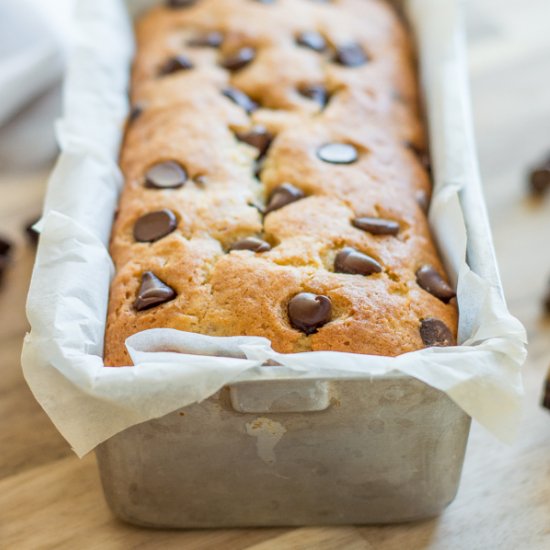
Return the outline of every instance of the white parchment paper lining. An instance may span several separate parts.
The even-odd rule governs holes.
[[[436,187],[429,218],[450,272],[457,283],[460,309],[459,347],[427,349],[393,358],[333,352],[317,352],[283,355],[274,352],[265,338],[214,338],[167,329],[148,330],[130,337],[126,343],[136,367],[104,368],[102,360],[103,342],[109,287],[113,266],[106,247],[122,179],[116,162],[127,105],[128,69],[134,49],[128,9],[122,0],[78,1],[75,40],[70,58],[65,89],[65,114],[57,127],[62,153],[48,186],[40,243],[27,306],[32,329],[25,339],[22,359],[25,377],[37,400],[79,456],[125,428],[206,398],[230,382],[278,378],[358,378],[379,376],[397,369],[447,393],[460,407],[503,440],[510,440],[516,431],[522,391],[520,368],[525,356],[525,334],[522,325],[508,313],[500,287],[477,170],[463,58],[463,47],[456,3],[452,0],[410,0],[407,4],[409,18],[417,36],[422,64],[422,85],[428,108],[432,150],[435,163]],[[279,367],[260,366],[269,358],[278,361]],[[181,353],[151,351],[166,346]]]

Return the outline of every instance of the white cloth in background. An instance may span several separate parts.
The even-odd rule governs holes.
[[[60,93],[59,86],[63,73],[66,47],[70,37],[70,26],[72,0],[1,0],[0,5],[0,165],[6,169],[12,166],[31,167],[51,158],[56,152],[53,124],[60,113]]]
[[[69,33],[69,24],[71,0],[50,0],[43,2],[36,0],[1,0],[0,9],[0,126],[27,104],[61,79],[64,63],[64,52]]]

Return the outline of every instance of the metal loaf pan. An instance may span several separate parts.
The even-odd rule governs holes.
[[[136,425],[111,438],[96,449],[100,473],[107,502],[115,515],[128,522],[151,527],[215,527],[383,523],[420,519],[438,514],[454,497],[457,490],[469,431],[470,418],[445,394],[409,377],[393,374],[366,381],[311,381],[246,383],[227,388],[202,403],[183,408],[159,419]]]
[[[131,523],[153,527],[191,528],[253,526],[387,523],[413,520],[438,515],[457,492],[471,420],[446,394],[399,372],[364,380],[246,382],[225,388],[202,403],[188,406],[163,417],[132,426],[101,444],[96,450],[100,474],[107,502],[116,516]],[[479,179],[475,176],[460,196],[469,232],[468,255],[471,268],[498,285],[498,275],[489,259],[494,256]],[[471,131],[470,121],[464,126]]]

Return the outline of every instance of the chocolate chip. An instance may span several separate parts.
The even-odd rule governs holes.
[[[546,314],[550,315],[550,282],[547,287],[547,290],[543,300],[543,304]]]
[[[352,225],[357,228],[375,235],[396,235],[399,233],[400,227],[399,223],[395,221],[381,218],[371,217],[359,217],[352,220]]]
[[[176,297],[176,292],[162,281],[150,271],[147,271],[142,274],[141,284],[137,294],[137,297],[134,303],[134,307],[139,311],[145,310],[159,305],[169,301]]]
[[[9,256],[5,255],[0,255],[0,285],[2,285],[5,273],[10,262]]]
[[[145,176],[145,186],[149,188],[169,189],[178,188],[184,185],[187,179],[187,174],[183,167],[176,162],[172,161],[165,161],[153,165],[147,172]]]
[[[415,197],[417,203],[421,209],[425,214],[428,214],[429,209],[430,205],[430,198],[428,193],[424,191],[420,190],[418,190]]]
[[[541,196],[546,193],[549,188],[550,190],[550,163],[548,163],[536,168],[531,172],[529,181],[531,194],[537,196]]]
[[[303,292],[296,295],[289,301],[288,308],[288,314],[291,325],[295,328],[309,335],[318,331],[316,330],[331,320],[332,307],[331,300],[327,296],[314,294],[307,292]]]
[[[212,31],[199,35],[198,35],[188,40],[187,45],[193,47],[203,47],[218,48],[223,42],[223,33],[216,31]]]
[[[421,320],[420,333],[423,343],[428,347],[435,346],[452,346],[456,344],[455,338],[445,323],[438,319],[434,318],[429,318]]]
[[[327,90],[325,86],[320,84],[306,84],[298,88],[298,92],[303,96],[314,101],[320,105],[321,107],[325,107],[329,99],[329,95]]]
[[[193,6],[197,1],[198,0],[167,0],[167,6],[173,8],[184,8]]]
[[[10,262],[10,255],[13,245],[9,240],[0,237],[0,284],[2,284],[5,272]]]
[[[186,57],[182,55],[179,55],[169,59],[160,67],[159,72],[161,76],[172,74],[179,71],[184,70],[189,70],[193,68],[193,65],[190,60]]]
[[[255,237],[246,237],[236,242],[230,247],[230,251],[237,250],[249,250],[255,252],[265,252],[271,250],[271,245],[265,241],[259,238]]]
[[[131,108],[128,117],[128,123],[132,123],[133,122],[143,113],[145,106],[143,103],[135,103]]]
[[[430,265],[424,265],[417,270],[416,275],[416,280],[419,286],[434,296],[446,303],[451,299],[456,296],[455,292],[434,267]]]
[[[238,139],[258,149],[258,157],[262,157],[267,151],[273,139],[273,135],[268,132],[265,127],[258,125],[245,132],[237,132],[236,135]]]
[[[383,267],[374,259],[366,254],[362,253],[351,247],[345,247],[337,253],[334,264],[334,268],[336,272],[349,274],[368,275],[381,272]]]
[[[317,156],[325,162],[333,164],[351,164],[358,160],[358,154],[357,150],[353,145],[335,142],[336,143],[329,143],[322,146],[317,150]]]
[[[248,47],[243,47],[234,53],[224,59],[221,64],[222,66],[230,71],[235,71],[239,70],[243,68],[247,65],[254,60],[256,53],[255,49]]]
[[[153,242],[165,236],[174,231],[177,226],[177,219],[174,213],[170,210],[166,209],[151,212],[140,217],[135,223],[133,230],[133,234],[136,241],[141,242]]]
[[[545,382],[543,394],[542,406],[547,409],[550,409],[550,375],[546,380]]]
[[[348,67],[356,67],[362,65],[368,61],[368,56],[360,45],[356,43],[341,45],[341,46],[337,48],[334,60],[341,65]]]
[[[258,105],[243,92],[235,88],[231,87],[228,87],[222,90],[223,95],[245,110],[249,114],[257,109]]]
[[[324,38],[320,33],[313,31],[304,31],[297,35],[296,40],[297,44],[311,49],[317,52],[323,52],[326,48],[326,42]]]
[[[0,256],[8,256],[11,250],[12,250],[13,244],[12,242],[5,238],[0,237]]]
[[[266,214],[284,207],[289,204],[299,200],[305,197],[305,195],[302,190],[289,183],[283,183],[283,184],[275,188],[272,192],[265,210],[265,214]]]

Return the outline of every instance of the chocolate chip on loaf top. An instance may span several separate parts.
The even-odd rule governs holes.
[[[393,356],[428,346],[454,344],[457,327],[457,304],[430,235],[425,212],[430,190],[425,138],[418,111],[417,85],[410,39],[399,17],[381,0],[270,0],[177,0],[149,11],[136,23],[137,49],[132,75],[131,110],[120,160],[125,182],[110,249],[117,269],[111,290],[105,345],[105,363],[113,366],[131,364],[123,343],[129,335],[148,328],[166,327],[212,335],[257,335],[269,338],[277,352],[332,350]]]

